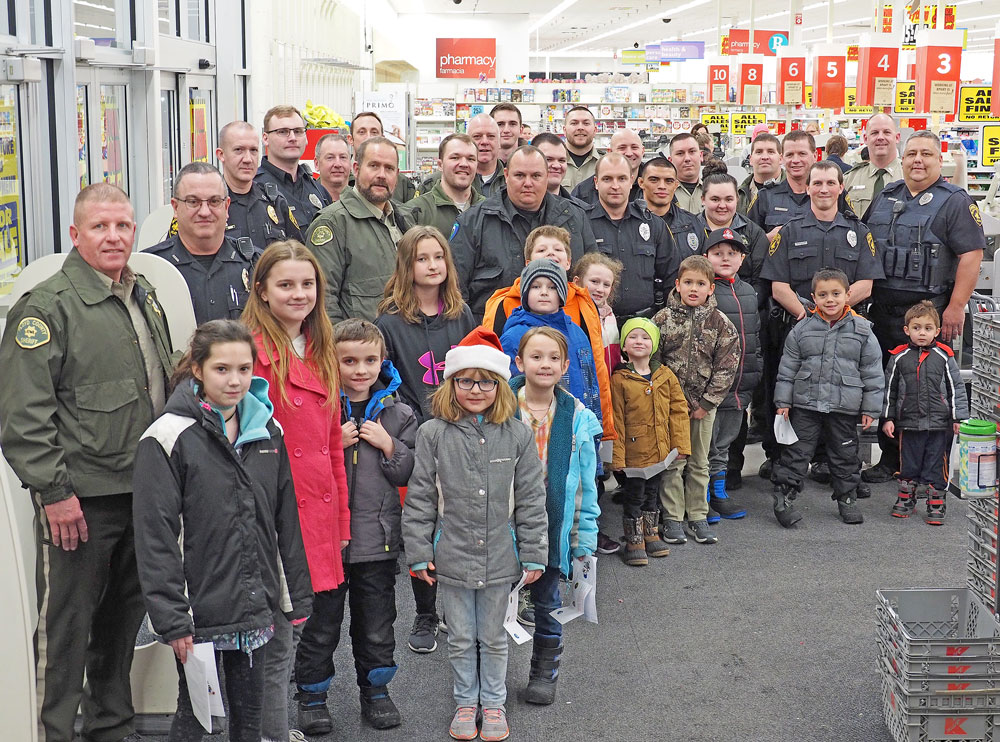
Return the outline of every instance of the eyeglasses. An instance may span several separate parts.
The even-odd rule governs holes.
[[[466,391],[470,391],[477,385],[480,391],[486,393],[492,392],[497,386],[499,381],[491,379],[474,379],[465,377],[455,378],[455,382],[459,389]]]
[[[226,198],[219,196],[214,196],[207,199],[201,199],[194,197],[181,198],[176,199],[179,203],[183,203],[189,210],[194,211],[199,210],[203,204],[207,204],[213,210],[221,208],[225,204]]]
[[[305,134],[306,129],[302,127],[295,128],[279,128],[264,132],[268,134],[276,134],[283,138],[287,137],[291,134],[301,137]]]

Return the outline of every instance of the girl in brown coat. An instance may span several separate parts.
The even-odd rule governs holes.
[[[613,445],[612,469],[619,471],[626,467],[645,468],[663,461],[674,447],[680,458],[690,454],[690,427],[687,402],[678,379],[670,369],[655,360],[659,342],[659,331],[655,324],[645,318],[633,318],[624,323],[621,333],[621,348],[630,361],[614,372],[611,379],[612,405],[618,438]],[[647,555],[656,557],[669,555],[669,550],[658,534],[659,510],[657,499],[662,471],[647,478],[625,477],[624,525],[627,541],[624,559],[629,565],[640,566],[647,564]]]

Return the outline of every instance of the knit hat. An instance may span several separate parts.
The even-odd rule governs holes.
[[[656,353],[658,349],[660,338],[660,332],[655,323],[648,319],[640,317],[633,317],[625,322],[621,329],[620,336],[622,345],[624,345],[625,340],[631,331],[635,329],[642,329],[648,334],[652,342],[652,346],[651,353]]]
[[[459,372],[468,369],[482,369],[497,373],[506,380],[510,380],[510,369],[511,359],[502,349],[500,341],[495,333],[479,325],[471,331],[459,344],[448,351],[445,358],[444,378],[447,379]]]
[[[730,228],[724,227],[713,231],[708,237],[704,249],[704,253],[707,253],[710,248],[723,243],[728,243],[736,250],[743,253],[749,253],[749,247],[746,242],[744,237]]]
[[[548,259],[538,259],[530,262],[522,271],[520,288],[523,301],[527,309],[527,295],[532,282],[539,277],[545,277],[552,281],[561,300],[561,305],[564,306],[567,300],[568,290],[568,282],[565,270],[559,265]]]

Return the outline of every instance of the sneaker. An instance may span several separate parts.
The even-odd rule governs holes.
[[[597,537],[597,552],[601,554],[614,554],[619,552],[621,548],[621,543],[599,530]]]
[[[858,524],[863,523],[864,519],[861,511],[857,504],[856,496],[852,492],[837,498],[838,510],[841,518],[845,524]]]
[[[927,524],[938,526],[943,525],[946,513],[945,492],[940,492],[932,485],[928,484],[926,488],[927,499],[926,510],[924,519]]]
[[[766,459],[760,466],[758,470],[758,474],[762,479],[769,480],[771,479],[773,468],[772,459]]]
[[[439,632],[448,633],[448,626],[446,622],[444,614],[443,615],[443,611],[439,618],[438,626]]]
[[[664,520],[661,527],[661,533],[663,540],[670,544],[685,544],[687,540],[682,524],[678,521],[668,520]]]
[[[808,477],[814,481],[825,484],[831,482],[832,478],[828,462],[822,461],[820,462],[816,462],[811,465]]]
[[[435,651],[437,647],[436,637],[439,629],[438,618],[433,614],[417,614],[413,623],[407,646],[416,653],[429,653]]]
[[[493,708],[484,708],[482,724],[480,732],[480,739],[486,742],[497,742],[509,738],[510,732],[506,717],[505,707],[501,706]]]
[[[308,742],[304,734],[299,730],[294,728],[289,730],[289,742]]]
[[[709,528],[706,520],[688,521],[686,524],[688,534],[699,544],[714,544],[718,542],[718,539],[714,532]]]
[[[454,716],[449,728],[449,733],[452,738],[458,740],[471,740],[476,738],[478,734],[478,729],[476,721],[477,713],[477,706],[462,706],[457,708]]]
[[[884,483],[894,479],[896,475],[895,466],[888,464],[883,460],[874,466],[861,472],[861,477],[862,481],[872,484]]]
[[[535,608],[530,594],[530,590],[525,588],[519,591],[519,603],[517,615],[517,622],[529,628],[534,628],[535,624]]]

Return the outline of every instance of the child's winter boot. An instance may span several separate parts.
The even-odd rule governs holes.
[[[648,562],[645,546],[643,519],[642,517],[634,519],[626,517],[622,520],[626,539],[624,557],[625,563],[630,566],[646,566]]]
[[[930,525],[943,525],[946,513],[946,504],[945,500],[946,492],[939,491],[931,484],[926,485],[926,494],[927,500],[925,516],[925,522]]]
[[[662,540],[659,531],[659,524],[660,514],[658,510],[653,511],[643,511],[642,516],[644,543],[646,554],[651,557],[664,557],[669,555],[670,550],[666,542]]]
[[[534,638],[528,684],[525,693],[525,702],[542,705],[550,705],[555,701],[558,671],[562,649],[561,637],[535,633]]]
[[[891,510],[891,516],[898,518],[907,518],[914,512],[916,501],[915,483],[911,480],[899,480],[899,489],[896,501]]]
[[[726,519],[740,519],[747,515],[746,509],[738,505],[729,495],[726,488],[727,471],[721,471],[711,476],[709,486],[709,500],[710,508]]]

